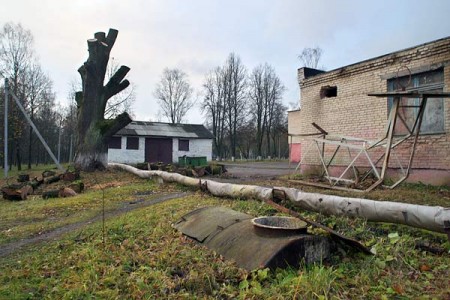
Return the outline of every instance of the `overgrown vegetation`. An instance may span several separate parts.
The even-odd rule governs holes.
[[[411,298],[442,299],[450,297],[449,283],[450,247],[445,235],[431,233],[404,226],[370,223],[357,219],[329,217],[313,213],[302,212],[307,218],[319,221],[347,235],[358,239],[377,252],[375,256],[368,256],[342,246],[329,261],[296,269],[270,271],[266,269],[248,272],[239,268],[216,253],[193,242],[171,227],[171,223],[195,208],[211,205],[227,206],[252,215],[269,215],[277,213],[270,207],[258,201],[215,198],[190,189],[183,188],[190,193],[186,197],[168,201],[125,213],[106,222],[106,239],[103,243],[101,222],[86,226],[63,237],[57,241],[39,244],[0,259],[0,299],[72,299],[100,298],[113,299],[155,299],[159,298],[180,299],[204,298],[219,299],[239,298],[244,299],[407,299]],[[85,194],[73,198],[45,200],[37,199],[18,202],[0,201],[3,208],[0,212],[2,235],[5,229],[4,224],[12,226],[23,218],[30,224],[40,217],[36,222],[48,230],[53,224],[44,222],[48,211],[53,210],[60,223],[54,227],[62,225],[65,218],[86,218],[86,214],[100,210],[102,194],[100,187],[104,188],[107,209],[111,209],[118,205],[164,192],[180,190],[178,185],[157,185],[153,182],[132,177],[122,172],[93,173],[98,183],[83,173],[84,180],[92,183]],[[2,240],[0,245],[19,236],[19,231]],[[439,202],[439,192],[430,196],[431,201]],[[426,187],[416,186],[406,187],[418,191]],[[144,195],[150,189],[154,194]],[[441,206],[447,202],[441,199]]]

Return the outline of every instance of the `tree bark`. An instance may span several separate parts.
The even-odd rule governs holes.
[[[110,28],[107,37],[104,32],[99,32],[94,35],[94,39],[87,40],[89,55],[87,60],[78,70],[81,76],[83,91],[76,93],[75,99],[77,103],[78,112],[77,129],[78,133],[77,150],[75,158],[75,164],[78,169],[89,171],[96,169],[104,169],[107,165],[107,147],[108,139],[119,130],[131,122],[129,115],[125,112],[116,117],[115,119],[105,120],[104,116],[107,102],[110,98],[128,87],[129,81],[124,79],[130,69],[122,65],[105,86],[103,85],[110,53],[118,34],[118,31]]]

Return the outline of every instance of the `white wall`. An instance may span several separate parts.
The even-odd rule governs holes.
[[[108,162],[126,163],[131,164],[142,163],[145,159],[145,138],[139,138],[139,149],[137,150],[126,149],[126,145],[127,137],[121,137],[121,149],[108,149]]]
[[[145,161],[145,137],[139,137],[139,150],[134,150],[126,149],[126,137],[121,137],[121,149],[108,149],[108,161],[111,162],[123,163],[132,164],[141,163]],[[212,139],[189,139],[189,151],[178,151],[178,138],[173,138],[173,146],[172,161],[177,164],[179,157],[184,156],[184,155],[194,157],[205,156],[208,162],[212,160]]]
[[[172,162],[178,162],[179,157],[186,155],[187,156],[196,157],[205,156],[208,162],[212,160],[212,139],[189,139],[189,151],[178,151],[178,143],[179,139],[174,137],[173,142],[173,149]]]

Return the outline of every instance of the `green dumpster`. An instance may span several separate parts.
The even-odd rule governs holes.
[[[189,166],[193,167],[200,166],[207,166],[207,157],[202,156],[200,157],[182,156],[181,158],[180,156],[178,162],[180,166]]]

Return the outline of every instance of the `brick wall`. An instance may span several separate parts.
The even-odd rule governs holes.
[[[372,59],[304,79],[304,71],[302,67],[298,72],[301,95],[301,110],[289,112],[288,117],[288,129],[290,134],[301,134],[318,132],[310,123],[315,122],[331,134],[343,135],[375,140],[384,134],[388,115],[387,98],[368,97],[368,93],[387,91],[387,80],[395,77],[397,73],[401,76],[408,74],[405,69],[398,69],[405,64],[413,73],[417,73],[444,67],[444,92],[450,92],[450,37]],[[414,169],[423,169],[450,170],[450,99],[444,99],[445,129],[445,134],[425,135],[420,136],[413,165]],[[328,85],[337,87],[337,97],[320,99],[320,88]],[[319,164],[317,149],[311,149],[305,159],[307,164]],[[302,153],[304,154],[311,139],[293,136],[292,143],[302,143]],[[405,147],[394,152],[404,164],[409,157],[405,151]],[[345,155],[337,158],[338,164],[348,161]],[[382,152],[374,152],[372,157],[377,157]],[[334,147],[327,147],[326,152],[332,151]],[[359,164],[366,164],[362,159]],[[393,161],[392,168],[396,165]]]

